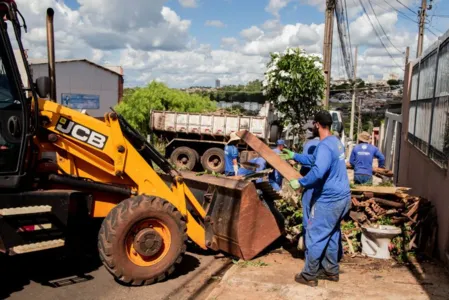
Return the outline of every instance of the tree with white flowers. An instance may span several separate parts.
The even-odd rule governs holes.
[[[288,48],[282,53],[271,53],[271,60],[268,64],[263,83],[263,90],[268,99],[273,102],[281,117],[285,125],[290,124],[301,131],[302,125],[312,118],[317,111],[321,106],[321,101],[324,96],[325,80],[322,63],[322,56],[319,54],[307,54],[304,50],[297,48]]]

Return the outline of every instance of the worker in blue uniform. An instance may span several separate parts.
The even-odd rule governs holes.
[[[269,179],[271,184],[274,190],[278,192],[281,190],[282,186],[283,177],[275,168],[271,174],[270,172]],[[285,147],[285,141],[281,139],[278,139],[276,143],[276,148],[273,149],[274,152],[280,155]]]
[[[261,157],[257,157],[250,160],[249,162],[257,165],[256,169],[254,170],[250,170],[242,167],[238,169],[238,176],[247,176],[253,174],[257,172],[261,172],[269,167],[265,159]],[[273,175],[274,171],[268,174],[268,181],[275,191],[279,192],[280,190],[279,184],[276,181],[276,177]],[[262,182],[264,178],[257,178],[256,183]],[[282,176],[281,179],[282,181]]]
[[[307,188],[303,190],[301,199],[303,215],[302,222],[303,226],[302,235],[299,241],[298,245],[301,250],[305,250],[305,240],[304,238],[306,234],[308,221],[309,220],[310,206],[312,198],[313,192],[313,188]],[[312,128],[314,128],[313,121],[309,121],[304,127],[306,131],[306,141],[303,147],[303,154],[313,155],[314,152],[319,142],[319,136],[317,136],[317,132]],[[306,176],[309,171],[310,171],[311,167],[310,165],[302,165],[300,171],[301,176]]]
[[[361,184],[372,185],[373,161],[375,156],[378,160],[378,164],[379,168],[384,168],[385,160],[384,156],[376,146],[369,144],[370,140],[370,136],[368,132],[363,132],[358,135],[359,144],[354,147],[351,153],[350,159],[349,163],[354,170],[354,184]]]
[[[303,154],[297,154],[284,149],[286,159],[294,159],[304,165],[310,165],[311,168],[307,175],[298,180],[291,180],[290,185],[293,189],[308,188],[314,188],[311,204],[309,220],[307,227],[306,238],[305,265],[302,271],[295,276],[296,282],[310,286],[318,286],[317,278],[320,267],[328,280],[339,281],[339,250],[341,246],[341,233],[340,226],[342,218],[349,212],[350,202],[350,185],[346,169],[344,147],[337,137],[333,136],[330,130],[332,123],[332,117],[328,111],[319,111],[314,118],[314,129],[320,137],[320,141],[315,150],[313,155]]]
[[[238,150],[236,146],[238,143],[240,139],[234,132],[230,134],[230,139],[225,147],[224,151],[225,157],[225,176],[236,176],[238,172],[239,167],[238,166],[238,161],[239,155]]]

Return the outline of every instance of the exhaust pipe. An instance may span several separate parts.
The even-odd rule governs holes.
[[[48,64],[50,83],[50,100],[57,103],[56,82],[55,48],[54,31],[54,11],[52,8],[48,8],[47,11],[46,23],[47,35],[47,44],[48,60]]]

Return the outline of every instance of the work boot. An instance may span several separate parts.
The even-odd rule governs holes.
[[[335,282],[338,282],[339,280],[339,274],[337,274],[333,275],[326,272],[325,270],[321,269],[318,271],[318,275],[317,277],[318,279],[327,280]],[[340,270],[340,273],[342,273],[344,272]]]
[[[317,279],[309,280],[305,279],[301,273],[299,273],[295,275],[295,281],[298,283],[306,285],[312,287],[316,287],[318,285],[318,281]]]
[[[325,272],[324,272],[317,277],[320,279],[322,279],[330,281],[337,282],[339,281],[339,274],[333,275],[328,274]]]

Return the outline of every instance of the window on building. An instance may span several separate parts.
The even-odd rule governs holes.
[[[432,123],[430,153],[430,157],[438,164],[442,166],[447,165],[448,155],[449,157],[448,148],[448,134],[447,130],[448,124],[449,100],[449,43],[447,43],[441,47],[439,54],[438,68],[435,97],[434,112]]]
[[[449,153],[448,154],[449,142],[448,120],[449,106],[449,41],[436,46],[434,51],[425,57],[418,63],[414,66],[412,71],[408,135],[409,141],[441,167],[447,169]]]

